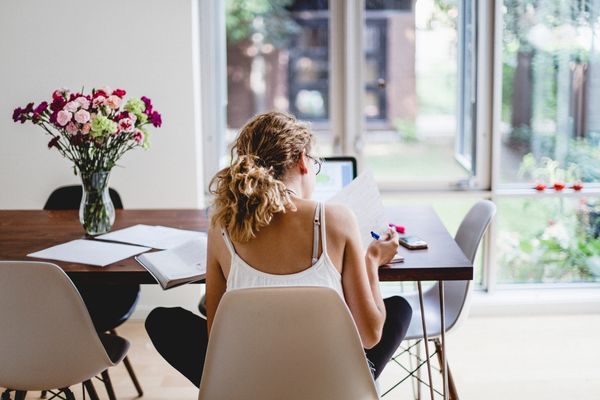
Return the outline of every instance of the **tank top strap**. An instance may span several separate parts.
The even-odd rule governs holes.
[[[325,254],[326,252],[327,245],[326,240],[326,231],[325,210],[325,204],[323,203],[319,203],[320,207],[320,221],[322,250]]]
[[[224,228],[221,228],[221,230],[222,236],[226,245],[232,256],[236,254],[235,249],[230,239],[228,234]]]
[[[312,264],[316,263],[318,259],[319,236],[320,232],[321,218],[320,207],[321,209],[321,203],[317,203],[314,216],[313,223],[313,236],[312,259]]]

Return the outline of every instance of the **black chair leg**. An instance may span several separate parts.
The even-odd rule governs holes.
[[[60,390],[64,393],[67,400],[75,400],[75,397],[72,391],[68,388],[64,388]]]
[[[116,400],[116,398],[112,384],[108,372],[108,370],[106,370],[101,373],[103,383],[104,383],[109,399],[110,400]]]
[[[91,380],[86,380],[88,381],[84,381],[83,384],[89,395],[91,400],[99,400],[99,398]]]
[[[130,376],[137,391],[138,395],[138,397],[142,397],[143,395],[143,391],[141,386],[132,367],[128,358],[128,356],[124,356],[123,362]]]
[[[124,356],[123,362],[134,385],[138,394],[138,398],[143,396],[143,390],[132,367],[130,362],[128,356]],[[117,335],[116,331],[117,330],[113,329],[109,331],[112,335]]]
[[[40,398],[42,399],[46,399],[47,395],[47,391],[46,390],[42,390],[44,391],[41,391],[41,395]]]
[[[26,395],[27,391],[16,391],[15,398],[15,400],[25,400]]]
[[[2,400],[10,400],[10,389],[5,389],[5,390],[2,394],[0,398]]]

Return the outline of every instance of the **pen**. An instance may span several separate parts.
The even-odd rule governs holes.
[[[373,231],[369,232],[371,233],[371,235],[375,240],[379,240],[380,237],[381,236]]]

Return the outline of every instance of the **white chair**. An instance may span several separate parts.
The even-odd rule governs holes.
[[[460,225],[454,239],[467,258],[473,263],[481,240],[496,212],[495,204],[487,200],[482,200],[475,204],[466,215]],[[455,329],[467,316],[470,303],[471,281],[444,281],[445,332]],[[423,293],[423,302],[428,339],[434,342],[438,356],[441,361],[442,347],[440,342],[441,330],[439,288],[439,283],[436,283]],[[413,293],[403,296],[411,305],[413,312],[411,323],[405,340],[422,340],[424,336],[421,319],[421,311],[418,294]],[[455,383],[448,367],[448,380],[450,399],[458,399]]]
[[[367,362],[355,324],[345,303],[334,290],[322,287],[270,287],[233,290],[225,293],[219,305],[210,337],[199,393],[199,400],[256,400],[292,400],[321,399],[370,400],[379,398]]]
[[[16,399],[24,399],[27,391],[50,390],[57,389],[69,399],[75,398],[68,387],[82,382],[93,400],[99,399],[90,379],[123,360],[130,344],[124,339],[113,335],[98,335],[82,300],[74,285],[61,268],[53,264],[42,262],[0,261],[0,319],[2,326],[0,330],[0,386],[16,391]],[[10,398],[8,389],[1,398]]]

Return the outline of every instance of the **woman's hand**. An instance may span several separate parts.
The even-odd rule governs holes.
[[[367,250],[367,256],[373,259],[378,267],[388,263],[393,259],[397,252],[399,246],[398,235],[395,230],[389,229],[384,233],[382,234],[379,240],[375,240],[370,243]]]

